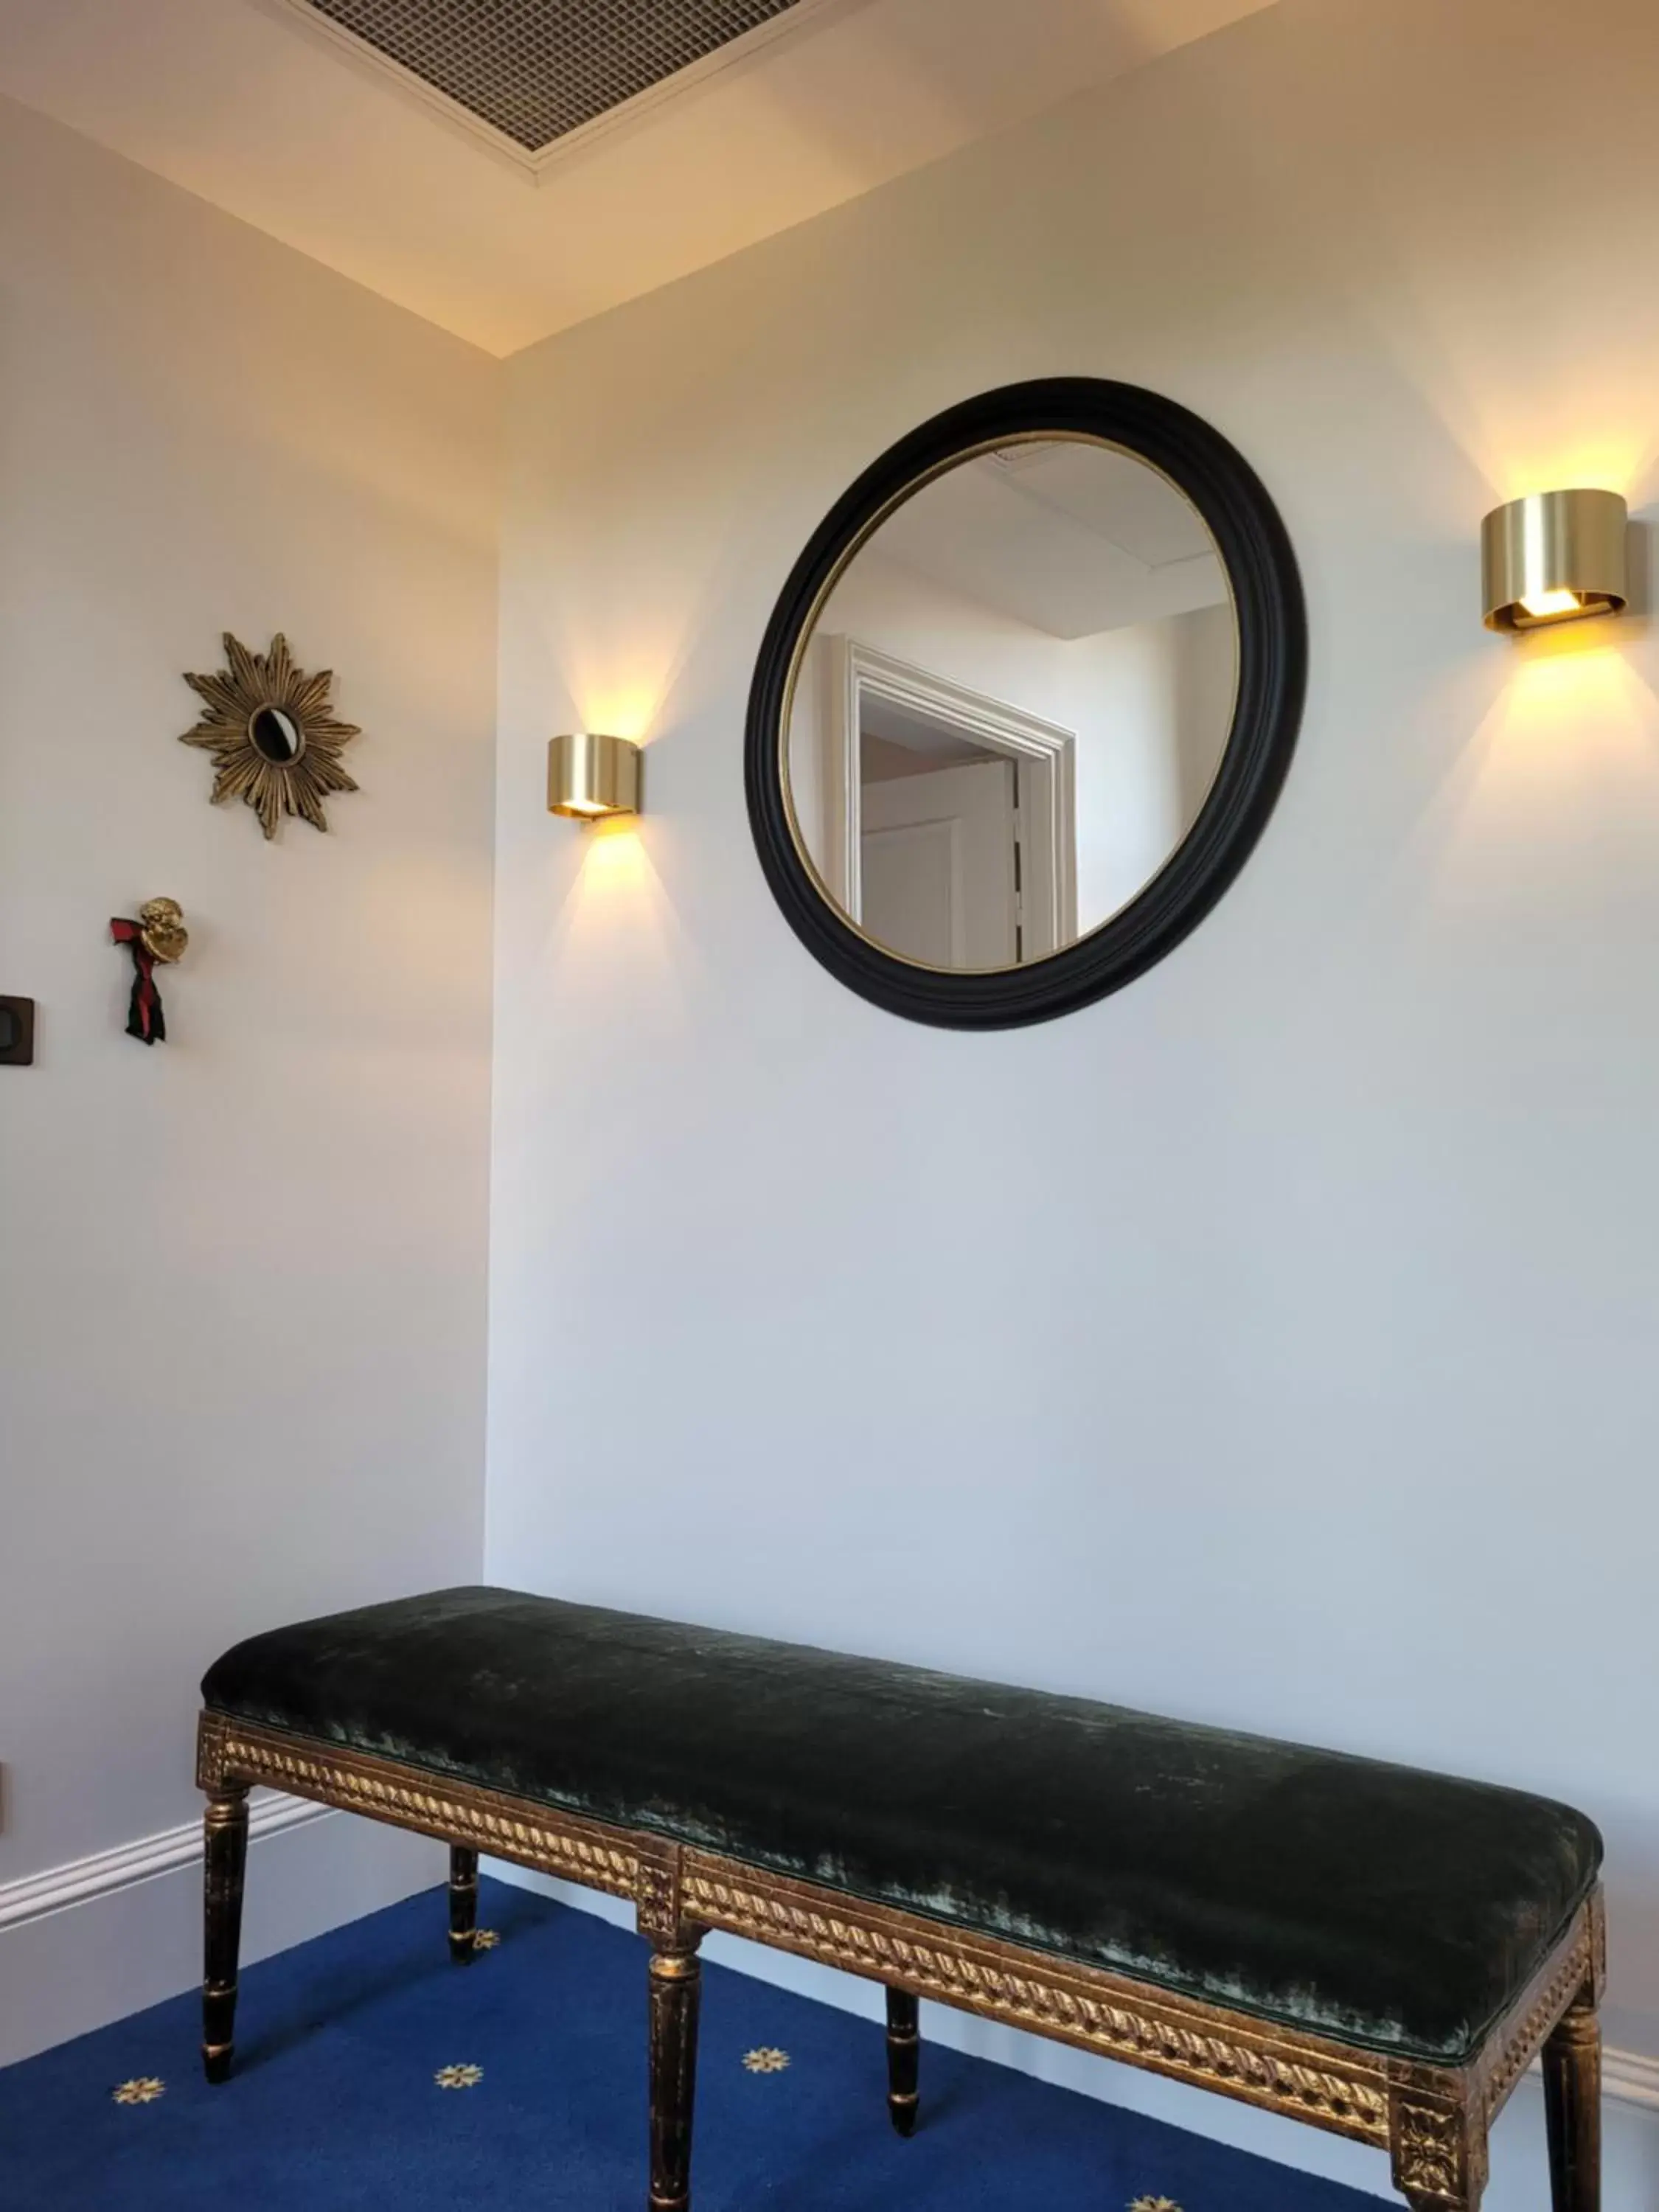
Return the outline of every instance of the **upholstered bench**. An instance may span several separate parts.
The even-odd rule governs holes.
[[[725,1929],[882,1981],[888,1990],[890,2114],[905,2134],[916,2118],[917,1997],[925,1996],[1277,2112],[1390,2151],[1395,2184],[1413,2207],[1474,2209],[1485,2182],[1488,2127],[1532,2058],[1542,2051],[1556,2212],[1599,2212],[1600,1838],[1567,1807],[1510,1790],[1049,1695],[483,1587],[372,1607],[255,1637],[221,1657],[204,1679],[198,1779],[207,1793],[205,2068],[215,2081],[229,2073],[248,1785],[264,1784],[441,1838],[451,1844],[450,1946],[469,1958],[479,1850],[631,1899],[650,1951],[650,2193],[655,2212],[688,2206],[700,1939]]]

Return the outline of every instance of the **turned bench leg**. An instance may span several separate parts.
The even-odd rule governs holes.
[[[693,1946],[655,1948],[649,1962],[649,2059],[650,2212],[688,2212],[701,1968]]]
[[[1553,2030],[1544,2048],[1542,2058],[1553,2212],[1601,2212],[1601,2037],[1593,1991],[1587,1987]]]
[[[919,2038],[919,2001],[914,1994],[890,1987],[886,1991],[888,2081],[888,2107],[892,2126],[902,2137],[912,2136],[918,2118]]]
[[[204,1951],[203,2061],[208,2082],[219,2084],[228,2079],[231,2067],[248,1819],[246,1787],[224,1784],[210,1798],[204,1812]]]
[[[474,1939],[477,1915],[478,1876],[478,1853],[475,1849],[457,1845],[450,1846],[448,1886],[448,1940],[451,1960],[455,1963],[468,1964],[476,1955]]]

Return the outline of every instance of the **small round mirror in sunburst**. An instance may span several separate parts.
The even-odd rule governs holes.
[[[228,632],[223,639],[228,666],[216,674],[185,673],[185,681],[206,703],[206,715],[179,741],[212,752],[216,773],[211,797],[215,804],[240,797],[258,813],[265,838],[273,838],[282,814],[301,816],[320,831],[328,830],[322,802],[326,794],[359,788],[340,764],[340,750],[360,732],[357,727],[332,719],[329,708],[332,671],[308,674],[294,665],[284,635],[276,635],[266,654],[252,653]]]

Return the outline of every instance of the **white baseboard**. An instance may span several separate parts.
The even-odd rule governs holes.
[[[199,1984],[201,1934],[201,1825],[193,1821],[0,1887],[0,2066],[125,2018]],[[261,1791],[253,1800],[241,1957],[248,1965],[443,1881],[447,1856],[438,1844],[367,1820],[336,1816],[307,1802]]]
[[[0,1886],[0,1931],[94,1899],[191,1864],[203,1856],[203,1827],[198,1819]],[[263,1789],[249,1795],[249,1843],[331,1814],[331,1808]]]
[[[1659,2057],[1618,2049],[1607,2049],[1603,2057],[1603,2090],[1605,2098],[1652,2111],[1659,2111]]]

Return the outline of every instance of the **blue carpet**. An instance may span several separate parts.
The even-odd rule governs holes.
[[[645,2194],[644,1948],[634,1935],[507,1885],[484,1881],[480,1915],[501,1942],[459,1970],[447,1961],[442,1892],[418,1896],[250,1969],[242,1976],[235,2076],[210,2090],[198,2066],[198,2007],[180,1997],[0,2072],[0,2205],[7,2212],[641,2212]],[[717,1966],[705,1969],[695,2162],[696,2212],[1376,2212],[1377,2202],[988,2063],[924,2045],[921,2128],[907,2143],[888,2126],[881,2027]],[[753,2051],[787,2053],[786,2068],[751,2072],[743,2062]],[[445,2069],[482,2069],[468,2086],[443,2088],[434,2078]]]

